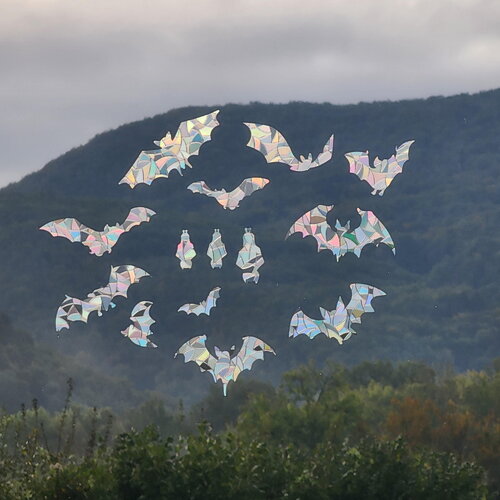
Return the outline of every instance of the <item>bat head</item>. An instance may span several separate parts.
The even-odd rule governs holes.
[[[350,229],[350,221],[347,222],[345,226],[341,225],[340,221],[338,220],[336,220],[335,227],[336,231],[342,235],[349,231]]]

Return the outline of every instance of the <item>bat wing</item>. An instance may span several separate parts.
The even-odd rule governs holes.
[[[395,254],[395,245],[389,232],[383,224],[375,215],[372,211],[363,211],[358,208],[357,210],[361,218],[361,224],[352,233],[348,233],[348,236],[356,243],[352,251],[359,257],[361,251],[367,244],[374,244],[377,246],[382,243],[390,247],[393,253]]]
[[[334,236],[334,231],[328,223],[326,219],[328,213],[333,209],[334,205],[318,205],[295,221],[284,238],[286,239],[291,235],[297,232],[301,233],[303,238],[310,236],[314,237],[318,246],[318,251],[330,248],[328,241]]]
[[[372,300],[377,297],[386,295],[386,293],[381,290],[370,285],[358,283],[354,283],[350,285],[351,293],[351,299],[347,305],[346,310],[350,318],[350,323],[361,323],[361,317],[364,313],[375,312],[371,304]]]
[[[175,354],[174,357],[180,354],[184,355],[184,359],[185,363],[192,361],[196,363],[200,368],[201,371],[207,371],[211,373],[215,382],[217,381],[214,372],[217,359],[209,353],[205,346],[206,336],[202,334],[202,336],[193,337],[181,346]]]
[[[122,225],[124,232],[127,232],[134,227],[138,226],[145,222],[149,222],[152,216],[156,215],[156,212],[148,208],[144,207],[133,207],[130,211]]]
[[[220,292],[221,288],[219,287],[215,287],[217,288],[212,289],[209,294],[206,300],[205,313],[210,316],[211,309],[215,307],[216,307],[216,303],[219,298],[220,298]]]
[[[198,181],[191,184],[186,188],[195,193],[202,194],[206,196],[213,197],[217,198],[219,196],[225,194],[225,190],[213,190],[207,185],[205,181],[201,180],[203,181]]]
[[[127,297],[128,290],[131,285],[139,282],[144,277],[150,276],[151,275],[142,269],[132,265],[123,265],[117,266],[111,268],[110,276],[108,285],[105,286],[106,293],[109,293],[110,297],[112,298],[119,296]],[[97,289],[100,291],[104,289]]]
[[[206,306],[205,300],[200,303],[187,303],[181,306],[178,310],[178,312],[184,312],[189,315],[190,314],[194,314],[197,316],[205,312]]]
[[[82,224],[75,218],[65,218],[52,221],[49,222],[39,228],[41,230],[46,231],[54,237],[63,237],[72,242],[82,242],[82,233],[83,234],[83,241],[92,230],[86,226]]]
[[[276,354],[274,350],[267,344],[260,339],[252,336],[243,337],[243,344],[238,353],[232,361],[238,370],[234,379],[236,379],[238,373],[244,370],[251,370],[254,362],[258,360],[264,360],[264,352],[270,352]]]
[[[153,303],[148,301],[141,301],[134,306],[131,313],[130,319],[132,323],[126,329],[121,332],[124,336],[129,338],[132,342],[141,347],[147,347],[156,348],[157,346],[147,338],[152,334],[150,327],[156,321],[150,317],[150,310]]]
[[[234,189],[227,194],[227,208],[232,210],[236,209],[239,205],[240,201],[247,197],[251,195],[256,191],[263,189],[270,181],[268,179],[257,177],[249,178],[243,180],[238,187]]]
[[[292,317],[290,322],[289,331],[289,337],[296,337],[299,335],[305,335],[311,339],[323,331],[320,328],[322,321],[315,320],[306,315],[302,310],[298,310]]]
[[[409,150],[411,146],[415,141],[413,139],[402,144],[398,147],[396,149],[395,161],[397,162],[398,166],[402,169],[405,163],[409,158]]]
[[[258,151],[265,157],[267,163],[273,163],[277,162],[286,164],[293,168],[298,168],[301,162],[295,157],[283,135],[277,130],[267,125],[245,122],[244,125],[246,125],[250,131],[250,139],[246,145]]]

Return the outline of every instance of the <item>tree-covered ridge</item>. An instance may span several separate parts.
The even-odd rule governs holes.
[[[142,149],[147,149],[168,130],[175,131],[179,122],[211,111],[218,106],[181,108],[101,134],[84,146],[71,150],[39,171],[0,191],[0,250],[2,307],[16,325],[29,329],[36,343],[84,360],[88,367],[131,380],[137,389],[152,389],[178,397],[202,398],[211,382],[209,376],[170,357],[187,338],[206,333],[210,346],[230,347],[246,335],[256,335],[272,345],[279,356],[255,366],[254,375],[279,380],[280,373],[308,359],[335,359],[351,365],[367,359],[423,359],[436,363],[452,363],[461,369],[481,367],[500,352],[499,309],[495,292],[500,274],[499,185],[497,181],[500,162],[500,90],[470,96],[338,106],[308,103],[231,105],[221,106],[221,124],[193,162],[193,170],[134,189],[117,184]],[[360,259],[348,254],[338,264],[329,252],[316,253],[315,242],[295,236],[282,241],[293,220],[319,203],[336,204],[329,220],[360,222],[355,209],[373,210],[388,228],[397,246],[395,258],[388,248],[366,247]],[[324,338],[288,340],[289,319],[300,306],[308,316],[319,318],[319,307],[334,308],[339,294],[348,301],[350,282],[370,283],[388,294],[374,303],[376,313],[364,316],[357,335],[341,346]],[[118,307],[86,325],[76,324],[57,341],[53,326],[54,315],[65,294],[79,297],[104,284],[111,265],[131,263],[150,271],[153,276],[131,290],[129,299],[118,299]],[[37,231],[47,221],[72,215],[93,228],[123,219],[130,207],[144,205],[159,213],[150,223],[123,237],[112,253],[97,260],[82,247]],[[259,153],[245,146],[250,134],[242,122],[268,123],[283,132],[296,154],[318,153],[332,132],[337,137],[332,162],[305,173],[295,173],[280,165],[268,165]],[[369,186],[349,173],[344,153],[369,149],[371,156],[389,157],[397,145],[414,138],[410,160],[382,198],[371,196]],[[192,195],[185,186],[203,178],[212,187],[234,186],[250,175],[270,178],[271,184],[231,214],[206,198]],[[120,335],[136,302],[147,299],[156,303],[151,312],[156,321],[155,352],[138,349]],[[258,286],[245,285],[235,264],[244,227],[252,227],[266,260]],[[181,304],[195,300],[217,285],[222,287],[220,301],[210,318],[190,318],[175,312]],[[221,272],[212,271],[204,254],[214,227],[220,228],[229,253]],[[181,230],[188,228],[199,255],[190,271],[181,271],[174,254]]]

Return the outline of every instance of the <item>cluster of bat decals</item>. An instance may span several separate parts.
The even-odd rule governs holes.
[[[142,151],[120,182],[133,188],[141,183],[149,185],[157,178],[168,178],[173,169],[182,175],[186,167],[192,168],[189,157],[198,155],[202,145],[211,139],[212,130],[219,125],[217,118],[219,111],[214,112],[181,123],[174,138],[169,131],[161,140],[155,142],[159,149]],[[298,218],[290,227],[285,239],[295,233],[314,237],[319,251],[330,250],[338,260],[347,253],[353,253],[358,257],[367,244],[385,244],[395,253],[394,241],[386,228],[373,212],[357,209],[361,219],[359,226],[351,230],[349,220],[344,226],[337,220],[333,228],[327,221],[327,214],[334,209],[334,205],[318,205]],[[352,324],[360,323],[363,313],[373,312],[372,299],[386,294],[381,290],[365,283],[351,283],[351,296],[346,306],[341,296],[332,311],[320,307],[321,320],[310,318],[300,309],[292,316],[289,327],[289,338],[304,335],[311,339],[321,333],[341,344],[355,334]],[[183,354],[185,362],[193,361],[204,371],[210,372],[215,382],[221,381],[226,396],[229,381],[236,381],[242,370],[250,370],[256,360],[263,359],[266,352],[277,354],[270,346],[257,337],[244,336],[241,349],[236,353],[234,344],[228,352],[215,347],[215,357],[205,347],[206,335],[191,338],[183,344],[174,355]],[[107,284],[89,293],[83,299],[66,296],[56,313],[56,332],[68,328],[70,322],[81,321],[86,323],[90,314],[95,311],[98,316],[116,305],[114,301],[117,296],[127,297],[128,288],[150,274],[134,265],[112,266]],[[55,237],[59,236],[87,246],[92,254],[98,257],[111,252],[121,235],[133,228],[151,220],[155,212],[147,207],[134,207],[123,222],[112,226],[106,225],[102,231],[93,230],[72,217],[51,221],[39,228]],[[334,135],[329,138],[320,154],[314,160],[312,154],[296,158],[282,133],[268,125],[244,122],[251,134],[247,146],[260,152],[268,163],[286,164],[292,172],[302,172],[321,166],[332,158],[334,147]],[[408,141],[397,147],[391,158],[380,160],[377,156],[371,167],[368,152],[352,152],[345,154],[351,172],[372,187],[372,194],[382,196],[409,157],[409,150],[414,141]],[[245,198],[264,188],[270,183],[269,179],[249,176],[231,191],[210,188],[203,179],[192,183],[186,189],[213,198],[225,209],[236,210]],[[150,328],[155,322],[150,313],[153,302],[140,300],[133,308],[130,315],[130,323],[121,333],[137,346],[154,348],[158,347],[149,338],[153,333]],[[245,228],[242,247],[237,256],[236,265],[244,271],[242,277],[244,282],[258,283],[264,259],[251,228]],[[221,294],[221,287],[214,287],[200,303],[188,303],[180,306],[177,312],[209,316]],[[183,229],[176,253],[181,269],[191,269],[196,252],[188,231]],[[227,254],[219,229],[214,229],[207,251],[212,269],[220,269]]]

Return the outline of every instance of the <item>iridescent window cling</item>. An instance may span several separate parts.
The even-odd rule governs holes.
[[[235,349],[234,344],[229,351],[220,350],[218,347],[214,347],[215,356],[212,355],[205,346],[207,336],[203,335],[192,338],[182,345],[175,354],[174,358],[179,354],[183,354],[185,363],[192,361],[197,364],[202,372],[210,372],[216,384],[220,379],[223,386],[223,395],[227,396],[227,385],[232,381],[236,381],[240,373],[244,370],[251,370],[254,362],[258,360],[263,360],[265,352],[275,353],[271,347],[259,338],[251,336],[243,337],[243,344],[237,354],[233,356]]]
[[[214,229],[212,240],[209,245],[207,251],[207,255],[210,259],[211,269],[222,268],[223,263],[223,259],[227,254],[227,252],[220,233],[220,229]]]
[[[142,207],[135,207],[130,210],[128,215],[122,224],[118,223],[112,226],[106,225],[103,231],[96,231],[79,222],[77,219],[71,218],[60,219],[49,222],[39,228],[50,233],[54,237],[62,237],[67,239],[72,242],[79,242],[90,248],[90,253],[101,257],[105,252],[110,253],[122,234],[145,222],[149,222],[152,216],[157,215],[154,211],[148,208]]]
[[[177,247],[176,257],[180,260],[180,267],[183,269],[192,269],[192,259],[194,259],[196,255],[196,252],[193,245],[190,240],[190,236],[188,230],[183,230],[181,236],[180,242]]]
[[[264,263],[264,259],[260,248],[255,243],[255,236],[252,232],[252,228],[245,228],[245,232],[243,236],[243,246],[238,254],[236,265],[243,270],[252,269],[251,272],[245,273],[242,274],[242,278],[245,283],[250,282],[258,283],[260,277],[259,270]]]
[[[206,299],[199,303],[188,303],[181,306],[178,310],[178,312],[186,312],[186,314],[194,314],[198,317],[201,313],[209,316],[212,308],[216,307],[217,300],[220,296],[221,287],[216,287],[210,291]]]
[[[156,348],[157,346],[147,338],[154,333],[149,328],[156,322],[150,315],[150,310],[153,304],[151,301],[141,301],[135,305],[131,312],[130,320],[132,324],[127,327],[126,329],[121,331],[123,335],[131,340],[135,344],[141,347],[145,347]]]

